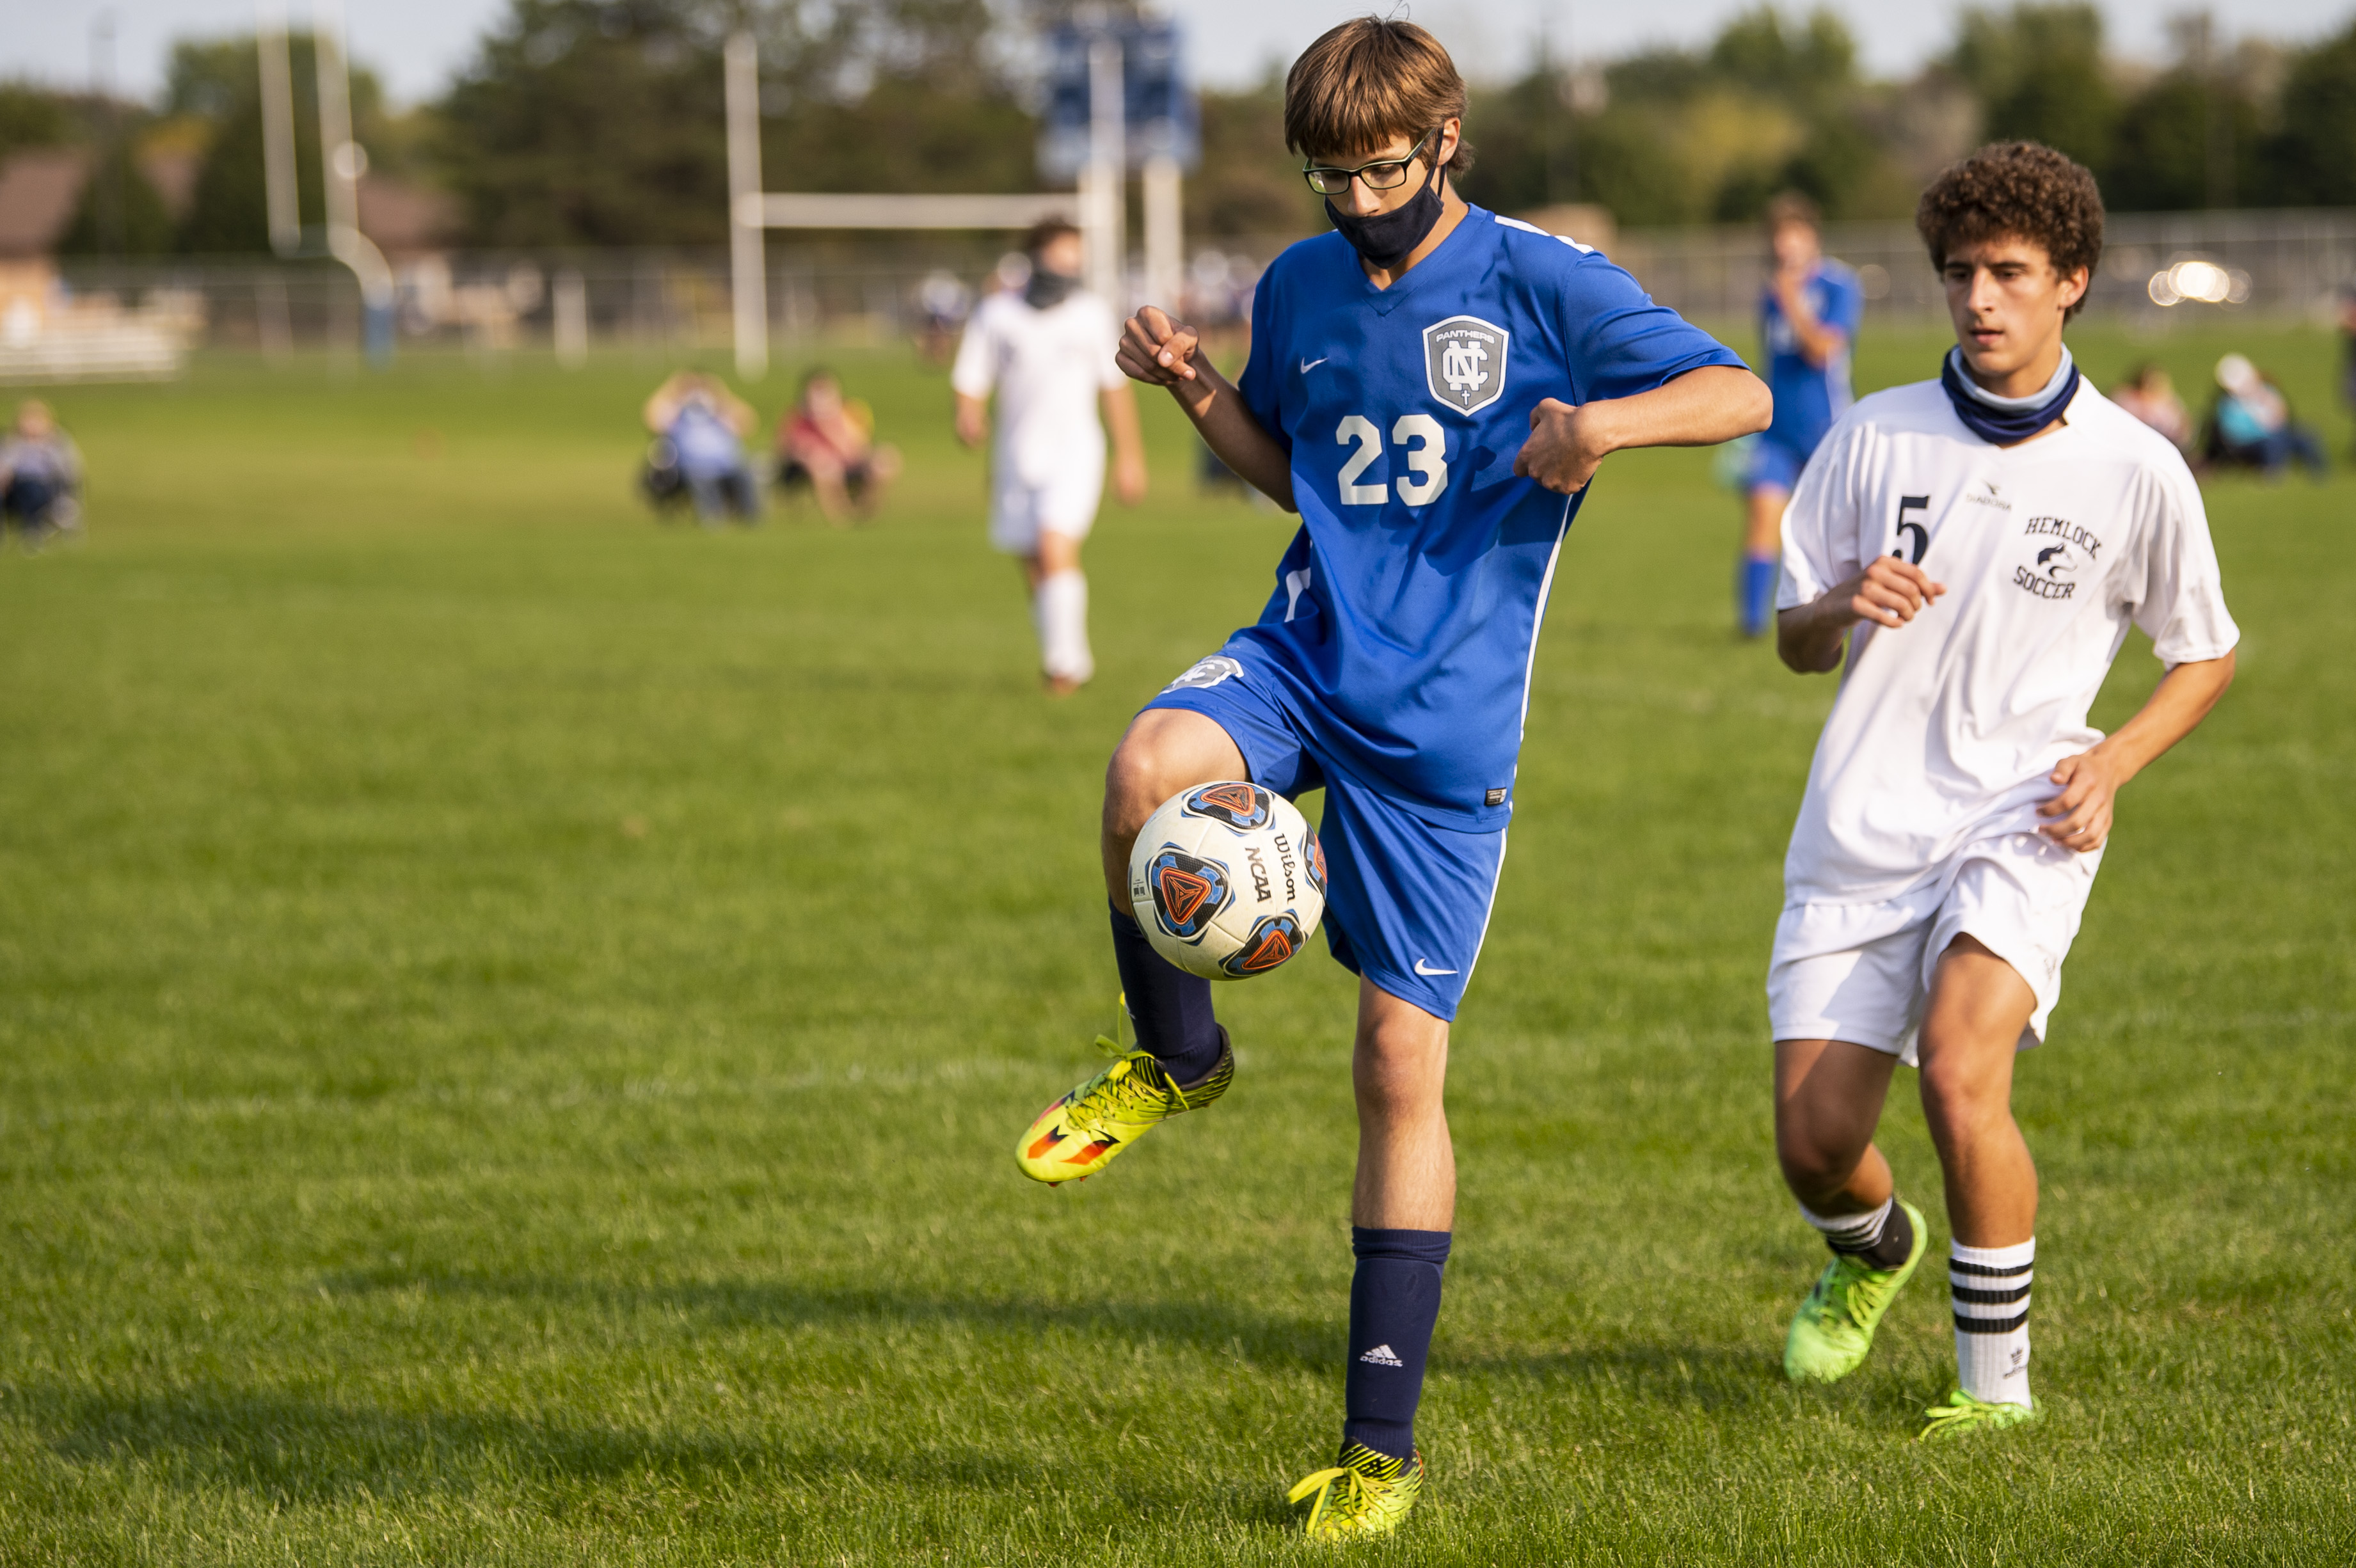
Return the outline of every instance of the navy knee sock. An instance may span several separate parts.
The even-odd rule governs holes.
[[[1742,629],[1746,635],[1762,635],[1772,619],[1776,587],[1780,573],[1780,561],[1774,559],[1762,559],[1746,555],[1741,561],[1738,580],[1738,610]]]
[[[1151,1052],[1180,1085],[1194,1083],[1216,1068],[1223,1042],[1214,1014],[1210,981],[1183,971],[1155,952],[1132,913],[1116,906],[1109,910],[1117,965],[1140,1047]]]
[[[1450,1251],[1451,1232],[1353,1227],[1352,1244],[1356,1260],[1351,1294],[1344,1443],[1356,1443],[1395,1458],[1408,1459],[1413,1455],[1413,1423],[1424,1379],[1428,1352],[1440,1305],[1443,1267]]]

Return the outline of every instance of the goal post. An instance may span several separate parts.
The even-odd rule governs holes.
[[[759,132],[757,45],[749,31],[731,36],[723,50],[730,204],[732,313],[736,366],[740,378],[750,380],[765,377],[769,358],[765,237],[768,229],[1023,230],[1046,217],[1073,218],[1079,202],[1075,193],[989,194],[780,193],[763,190]]]

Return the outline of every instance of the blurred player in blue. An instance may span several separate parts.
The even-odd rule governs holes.
[[[1782,557],[1781,522],[1801,471],[1835,421],[1852,403],[1850,357],[1861,317],[1863,296],[1854,271],[1822,255],[1817,210],[1808,197],[1789,191],[1772,199],[1765,214],[1773,271],[1761,306],[1761,330],[1774,411],[1772,424],[1755,444],[1745,481],[1747,525],[1736,587],[1739,624],[1745,637],[1760,637],[1769,627]]]
[[[1330,950],[1360,978],[1354,1067],[1359,1129],[1343,1438],[1338,1461],[1295,1488],[1317,1539],[1387,1534],[1407,1517],[1424,1479],[1412,1430],[1451,1238],[1456,1178],[1442,1096],[1450,1029],[1482,944],[1503,859],[1536,639],[1563,539],[1589,482],[1608,453],[1626,447],[1716,444],[1768,423],[1768,392],[1730,350],[1648,299],[1627,273],[1593,251],[1464,203],[1452,180],[1467,167],[1464,85],[1441,46],[1412,24],[1365,18],[1333,28],[1296,60],[1286,83],[1285,134],[1336,231],[1290,247],[1258,282],[1248,366],[1233,384],[1201,352],[1197,331],[1149,306],[1127,322],[1119,363],[1132,379],[1168,389],[1209,446],[1237,475],[1301,518],[1259,618],[1177,677],[1134,721],[1109,763],[1101,840],[1115,953],[1139,1046],[1055,1102],[1023,1135],[1015,1152],[1026,1175],[1053,1183],[1090,1176],[1164,1118],[1215,1101],[1231,1083],[1236,1058],[1213,1012],[1211,987],[1156,954],[1132,912],[1127,869],[1137,833],[1166,799],[1211,781],[1243,780],[1288,797],[1323,787]],[[1083,1273],[1119,1278],[1124,1260],[1111,1246],[1089,1252]]]

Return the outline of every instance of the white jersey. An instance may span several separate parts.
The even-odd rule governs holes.
[[[2200,491],[2176,448],[2083,382],[2059,430],[2008,449],[1989,444],[1963,425],[1936,380],[1888,389],[1861,400],[1837,421],[1803,475],[1784,518],[1779,609],[1808,603],[1886,553],[1915,562],[1949,591],[1899,629],[1856,625],[1839,693],[1818,744],[1785,864],[1788,903],[1884,901],[1940,878],[1959,851],[1976,841],[2037,829],[2036,806],[2057,793],[2048,775],[2058,763],[2102,740],[2086,717],[2131,623],[2149,634],[2165,666],[2222,657],[2239,638],[2225,604]]]
[[[1098,414],[1098,394],[1125,383],[1116,363],[1119,329],[1109,308],[1094,294],[1076,291],[1051,309],[1035,310],[1018,294],[1001,293],[983,300],[968,324],[953,367],[950,384],[961,395],[980,399],[997,394],[994,460],[1001,482],[1011,479],[1025,486],[1044,486],[1080,469],[1094,473],[1099,488],[1104,463],[1104,435]]]

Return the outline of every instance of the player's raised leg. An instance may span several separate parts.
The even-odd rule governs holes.
[[[1786,1374],[1795,1381],[1833,1381],[1860,1366],[1890,1304],[1918,1266],[1928,1239],[1922,1212],[1896,1197],[1889,1165],[1871,1140],[1898,1058],[1891,1052],[1839,1040],[1780,1040],[1775,1046],[1775,1127],[1779,1165],[1805,1220],[1821,1233],[1834,1254],[1789,1326],[1784,1360]]]
[[[1336,1464],[1306,1478],[1292,1490],[1292,1500],[1315,1498],[1306,1530],[1312,1538],[1333,1540],[1388,1534],[1405,1519],[1420,1492],[1424,1470],[1413,1432],[1452,1232],[1456,1170],[1442,1104],[1450,1023],[1363,979],[1353,1069],[1360,1138],[1352,1209],[1355,1265],[1351,1295],[1342,1448]]]
[[[1153,950],[1130,906],[1127,880],[1130,853],[1145,821],[1168,798],[1199,784],[1248,777],[1243,753],[1225,729],[1201,712],[1157,707],[1139,714],[1115,752],[1108,769],[1100,838],[1114,950],[1136,1048],[1124,1051],[1117,1039],[1099,1041],[1116,1052],[1116,1061],[1051,1104],[1023,1134],[1016,1151],[1023,1173],[1050,1185],[1093,1175],[1163,1119],[1209,1104],[1225,1093],[1233,1074],[1233,1052],[1214,1015],[1210,981],[1181,970]]]
[[[2036,1417],[2029,1392],[2028,1317],[2032,1283],[2038,1187],[2036,1169],[2009,1104],[2016,1052],[2038,1009],[2038,997],[2018,971],[1979,941],[1965,933],[1954,939],[1938,961],[1921,1035],[1921,1090],[1928,1126],[1942,1164],[1953,1240],[1949,1264],[1959,1383],[1946,1403],[1932,1407],[1922,1436],[1933,1437],[2015,1424]]]

